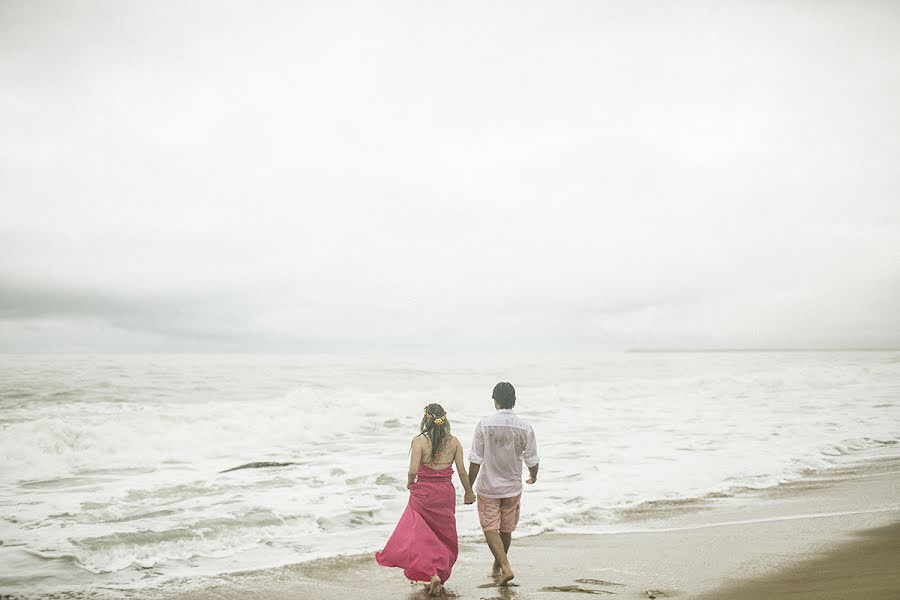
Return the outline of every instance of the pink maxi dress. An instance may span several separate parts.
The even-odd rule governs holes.
[[[410,488],[409,502],[396,527],[383,550],[375,554],[376,561],[382,566],[402,568],[406,577],[411,580],[428,582],[435,573],[443,583],[448,580],[458,555],[458,543],[455,514],[456,502],[456,492],[451,479],[454,472],[451,465],[441,469],[433,469],[420,465],[417,474],[417,480]]]

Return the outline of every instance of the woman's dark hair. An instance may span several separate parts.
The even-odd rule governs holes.
[[[422,419],[420,427],[421,435],[426,436],[431,443],[431,462],[435,460],[438,452],[450,437],[450,425],[444,408],[440,404],[433,403],[425,406],[425,413]]]
[[[500,382],[493,389],[492,397],[500,409],[512,409],[515,405],[516,399],[514,387],[508,382]]]

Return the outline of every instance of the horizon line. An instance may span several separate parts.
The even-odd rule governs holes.
[[[625,352],[632,353],[736,353],[745,352],[752,353],[756,352],[761,353],[792,352],[899,352],[900,348],[890,347],[851,347],[817,348],[792,347],[784,348],[767,348],[763,347],[759,348],[754,347],[746,348],[630,348],[625,350]]]

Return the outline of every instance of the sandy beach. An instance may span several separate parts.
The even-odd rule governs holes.
[[[834,600],[852,598],[900,598],[900,569],[897,564],[900,559],[900,522],[888,526],[864,531],[845,543],[796,565],[746,581],[740,581],[704,596],[703,599],[727,598],[731,600],[746,600],[762,598],[790,598],[798,600]]]
[[[882,460],[766,490],[703,503],[656,505],[634,515],[635,530],[599,535],[546,534],[514,540],[511,557],[516,574],[514,585],[504,588],[494,586],[488,574],[490,563],[487,547],[475,540],[464,541],[454,573],[445,588],[444,597],[485,600],[556,598],[584,594],[632,598],[829,598],[898,597],[900,582],[896,568],[900,554],[900,461]],[[352,597],[379,599],[427,598],[422,585],[407,582],[399,570],[378,567],[370,555],[358,555],[311,562],[282,568],[228,575],[190,591],[161,590],[159,597],[195,600],[318,598],[325,600]]]

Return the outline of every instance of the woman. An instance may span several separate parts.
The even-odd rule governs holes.
[[[438,404],[428,404],[421,422],[420,432],[412,442],[407,488],[410,492],[409,502],[393,533],[382,551],[376,553],[376,561],[383,566],[403,568],[405,576],[411,580],[428,582],[430,595],[438,595],[443,583],[449,578],[458,554],[457,534],[455,517],[456,493],[452,479],[454,461],[465,493],[465,504],[475,503],[475,495],[464,467],[462,446],[457,438],[451,435],[446,411]]]

